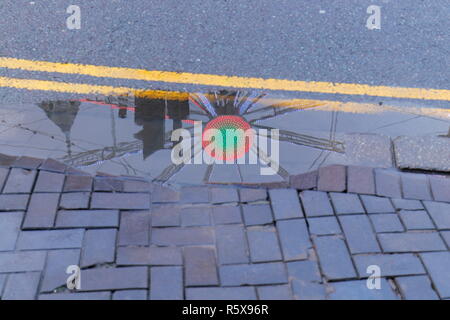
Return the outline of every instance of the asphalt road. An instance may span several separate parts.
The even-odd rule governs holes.
[[[0,56],[39,60],[187,72],[312,81],[321,81],[424,88],[448,89],[450,81],[450,2],[446,0],[421,1],[417,0],[390,1],[386,0],[368,1],[364,0],[318,1],[288,0],[220,0],[211,1],[191,0],[187,1],[171,0],[68,0],[26,1],[0,1]],[[81,30],[70,30],[66,27],[67,7],[76,3],[81,9]],[[381,6],[381,30],[366,29],[367,7],[372,4]],[[20,71],[0,69],[0,76],[24,77]],[[18,91],[2,88],[10,95],[19,95]],[[81,76],[70,76],[70,81],[83,80]],[[175,85],[162,84],[161,88],[169,89]],[[58,76],[46,76],[45,79],[58,79]],[[98,79],[88,79],[89,82],[102,82]],[[432,101],[433,107],[440,104]]]

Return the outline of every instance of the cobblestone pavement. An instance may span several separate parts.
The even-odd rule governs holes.
[[[25,157],[2,160],[0,173],[0,299],[443,299],[450,298],[450,179],[442,176],[409,173],[364,167],[327,166],[311,173],[291,177],[289,186],[282,188],[243,188],[224,186],[170,188],[126,177],[90,176],[50,159],[45,161]],[[71,265],[81,266],[81,288],[78,292],[66,289],[66,268]],[[372,264],[381,268],[381,289],[367,289],[367,268]]]

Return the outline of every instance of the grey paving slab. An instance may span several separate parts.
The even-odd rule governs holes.
[[[212,215],[214,224],[218,225],[229,224],[238,224],[242,223],[242,218],[240,208],[239,206],[214,206],[212,209]]]
[[[124,186],[123,187],[124,183],[123,180],[118,179],[114,177],[95,177],[93,183],[93,189],[94,191],[115,192],[123,192]]]
[[[146,181],[140,180],[127,179],[123,181],[123,191],[126,192],[148,192],[151,190],[150,187],[150,183]]]
[[[245,263],[249,262],[249,251],[246,240],[245,236],[245,232],[243,227],[239,225],[225,225],[221,226],[217,226],[215,231],[219,262],[222,264],[230,264]]]
[[[155,300],[180,300],[184,298],[183,289],[183,272],[181,267],[151,267],[150,284],[150,299]]]
[[[337,214],[352,214],[365,213],[364,209],[359,198],[357,194],[335,193],[329,193],[330,197],[332,201],[334,208]]]
[[[36,169],[42,164],[43,160],[37,158],[25,156],[21,156],[14,161],[11,166],[12,167],[27,169]]]
[[[91,176],[77,175],[67,175],[64,185],[64,192],[88,192],[92,190],[92,187],[93,179]]]
[[[305,212],[306,216],[310,217],[315,216],[320,216],[333,215],[334,213],[327,193],[320,191],[301,191],[300,196]]]
[[[208,203],[210,200],[210,192],[209,188],[205,187],[185,187],[181,189],[180,193],[181,197],[180,198],[181,202],[188,203]]]
[[[35,170],[28,170],[17,168],[11,168],[8,178],[5,185],[3,189],[3,193],[31,193],[34,183],[37,171]]]
[[[55,226],[57,227],[66,228],[88,227],[92,228],[101,227],[119,227],[119,210],[58,210]]]
[[[9,251],[14,250],[18,235],[20,231],[21,224],[23,219],[23,212],[4,212],[0,214],[0,251]]]
[[[84,229],[68,229],[66,230],[24,231],[20,233],[17,244],[17,248],[21,250],[55,249],[77,248],[81,248],[84,234]]]
[[[4,184],[9,173],[9,168],[0,168],[0,192],[2,191]]]
[[[40,271],[44,269],[45,262],[46,258],[46,251],[18,251],[14,252],[0,252],[0,273],[25,272],[36,271]]]
[[[34,188],[34,192],[61,192],[63,187],[65,176],[64,174],[50,172],[44,171],[40,171]]]
[[[433,229],[435,228],[433,223],[428,215],[426,211],[418,211],[404,210],[400,210],[399,214],[404,224],[408,230],[418,230]]]
[[[403,173],[401,176],[403,194],[403,198],[409,199],[432,200],[431,192],[429,183],[427,175],[414,173],[414,174]]]
[[[282,250],[283,256],[285,261],[306,259],[308,256],[308,249],[312,247],[309,236],[305,220],[303,219],[293,219],[291,220],[286,220],[278,221],[276,225],[278,232]]]
[[[375,230],[377,233],[390,232],[403,232],[404,228],[397,214],[389,214],[385,213],[383,214],[371,214],[369,217],[371,220]]]
[[[213,247],[184,247],[184,254],[185,282],[186,286],[199,286],[218,285],[219,283],[218,274],[216,266],[215,251]]]
[[[229,265],[221,266],[219,270],[220,274],[220,278],[222,286],[256,285],[273,284],[280,284],[287,283],[288,279],[285,267],[281,262],[271,262],[269,263],[248,264],[234,265]]]
[[[66,282],[69,275],[66,272],[67,268],[72,265],[80,266],[80,249],[67,249],[65,250],[52,250],[48,252],[47,262],[45,270],[43,274],[43,278],[41,286],[41,292],[51,292],[56,289],[61,287],[66,286]]]
[[[347,216],[340,216],[339,219],[345,235],[347,243],[352,254],[361,253],[372,253],[381,251],[376,238],[375,234],[372,229],[370,221],[367,215],[351,215]]]
[[[38,228],[50,228],[54,226],[59,200],[59,193],[33,193],[31,197],[30,201],[23,225],[23,229]]]
[[[29,196],[28,194],[0,194],[0,211],[21,210],[26,210],[28,202]]]
[[[165,203],[178,202],[180,199],[180,192],[171,188],[167,187],[157,184],[152,184],[151,187],[151,194],[152,202],[157,203]]]
[[[396,198],[402,198],[401,186],[400,181],[400,174],[394,171],[383,169],[376,169],[375,171],[376,191],[377,195],[382,196]]]
[[[96,209],[119,209],[130,210],[149,209],[150,205],[150,195],[146,193],[105,193],[93,192],[91,200],[91,208]]]
[[[348,184],[347,188],[349,193],[370,194],[375,194],[375,183],[374,172],[373,168],[369,167],[355,166],[348,166],[347,169],[348,180]]]
[[[280,247],[275,227],[252,227],[247,229],[247,234],[250,251],[250,255],[252,262],[265,262],[282,260],[282,256]]]
[[[330,165],[332,166],[320,167],[318,171],[318,178],[317,189],[324,191],[330,191],[341,192],[346,190],[346,167],[341,165]]]
[[[427,210],[438,229],[450,229],[450,204],[441,202],[437,202],[425,201],[423,202]]]
[[[423,210],[424,208],[421,202],[422,201],[417,200],[405,199],[392,199],[393,204],[396,209],[413,210]]]
[[[366,284],[366,280],[359,280],[339,282],[335,282],[331,284],[334,292],[330,293],[329,298],[332,300],[395,300],[399,299],[399,298],[392,289],[390,285],[386,279],[382,278],[381,281],[381,289],[368,289]]]
[[[428,276],[424,275],[422,276],[415,276],[401,277],[395,278],[395,281],[398,286],[401,293],[404,298],[408,300],[435,300],[439,299],[438,295],[433,289],[429,280]]]
[[[295,280],[294,279],[291,283],[293,293],[296,300],[323,300],[327,298],[326,288],[323,284],[311,282],[307,282]]]
[[[450,179],[443,176],[431,176],[429,177],[430,181],[430,184],[433,196],[436,201],[450,202]]]
[[[234,202],[238,202],[239,200],[239,196],[236,188],[212,188],[210,189],[211,195],[211,203],[216,204],[221,203]]]
[[[434,285],[438,292],[441,298],[450,298],[450,274],[448,271],[450,267],[450,252],[446,251],[444,252],[435,252],[425,253],[421,254],[422,259]]]
[[[63,173],[66,171],[67,167],[66,165],[60,162],[50,158],[49,158],[45,160],[39,168],[41,170],[56,172]]]
[[[65,193],[61,194],[60,203],[60,208],[67,209],[87,209],[89,206],[90,197],[90,193],[88,192],[74,192],[72,193]]]
[[[85,235],[82,251],[81,260],[81,268],[94,265],[114,262],[115,258],[115,252],[117,233],[117,229],[93,229],[89,230],[86,230]]]
[[[198,207],[190,207],[181,209],[180,215],[181,219],[181,226],[185,227],[200,226],[207,226],[211,225],[211,211],[212,211],[210,207]]]
[[[321,237],[317,237],[314,241],[316,245],[317,252],[324,275],[329,279],[333,280],[354,278],[356,275],[349,253],[343,240],[336,236],[323,236]]]
[[[191,227],[189,228],[153,228],[151,235],[151,243],[155,245],[169,246],[171,245],[178,246],[191,245],[195,245],[214,244],[214,230],[210,227]]]
[[[378,238],[384,252],[412,252],[433,251],[437,251],[446,250],[445,245],[437,232],[407,232],[405,233],[388,233],[378,234]]]
[[[148,245],[150,238],[150,212],[146,211],[122,211],[120,214],[120,225],[118,239],[118,245]]]
[[[9,275],[2,296],[2,300],[34,300],[37,294],[40,277],[40,272],[28,272],[26,273],[14,273]]]
[[[181,209],[179,206],[171,205],[164,205],[160,206],[156,206],[152,207],[151,212],[151,223],[153,227],[160,227],[181,226],[181,220],[180,213]]]
[[[290,280],[291,279],[298,280],[304,282],[321,282],[321,276],[318,264],[316,261],[304,260],[302,261],[293,261],[286,264]]]
[[[140,246],[138,247],[135,246],[131,247],[117,247],[117,265],[183,265],[181,249],[176,247],[144,247]]]
[[[111,293],[107,291],[103,291],[105,292],[86,292],[64,293],[42,294],[37,298],[40,300],[96,300],[110,300],[111,298]]]
[[[264,204],[257,204],[253,205],[244,205],[242,206],[244,222],[246,226],[269,224],[273,222],[273,218],[270,205]]]
[[[332,216],[328,216],[330,217],[317,217],[309,218],[307,219],[310,233],[316,235],[329,235],[342,233],[342,232],[336,217]]]
[[[293,299],[293,295],[291,289],[288,285],[276,285],[274,286],[263,286],[257,287],[257,289],[258,295],[260,300],[291,300]]]
[[[389,198],[365,195],[361,195],[361,198],[367,213],[371,214],[372,213],[390,213],[395,212],[395,209],[392,204]]]
[[[300,218],[304,216],[303,211],[300,205],[299,197],[297,191],[293,189],[270,189],[269,193],[271,204],[275,219],[276,220],[295,218]]]
[[[120,290],[122,291],[117,291],[113,293],[112,300],[147,300],[148,298],[148,291],[146,290]]]
[[[318,174],[317,170],[309,172],[295,175],[291,175],[290,178],[290,186],[293,188],[300,190],[305,190],[312,189],[317,187]]]
[[[394,276],[409,275],[424,274],[425,272],[420,260],[417,256],[409,253],[403,254],[382,254],[360,255],[353,256],[356,267],[361,278],[369,277],[372,273],[367,273],[367,268],[372,265],[380,266],[381,276],[383,277]]]
[[[145,289],[149,287],[148,268],[144,267],[125,267],[123,268],[105,268],[87,269],[82,271],[81,291],[103,291],[127,289]]]
[[[244,188],[240,188],[239,191],[240,201],[243,202],[247,202],[262,201],[267,199],[267,191],[264,189],[256,189]]]
[[[190,288],[186,288],[186,299],[191,300],[255,300],[257,299],[254,287],[204,287]]]

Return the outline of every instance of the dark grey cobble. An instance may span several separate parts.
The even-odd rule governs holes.
[[[85,267],[94,265],[99,264],[110,263],[115,260],[115,250],[117,233],[117,229],[99,229],[95,230],[86,230],[85,237],[82,251],[81,262],[81,267]]]
[[[283,220],[277,222],[277,227],[282,249],[283,256],[285,261],[293,260],[297,260],[306,259],[308,256],[308,249],[312,247],[309,236],[305,220],[303,219],[295,219],[291,220]]]
[[[195,245],[214,244],[214,230],[210,227],[191,227],[189,228],[153,228],[152,233],[152,244],[165,246],[169,246],[173,245],[177,246],[190,245]]]
[[[180,213],[181,220],[181,224],[183,227],[202,226],[207,226],[211,225],[211,207],[198,207],[196,206],[194,207],[183,208]]]
[[[90,193],[88,192],[75,192],[71,193],[64,193],[61,195],[60,204],[60,208],[67,209],[86,209],[89,207]]]
[[[269,193],[272,207],[275,219],[277,220],[295,218],[300,218],[304,216],[303,211],[300,205],[299,197],[297,191],[293,189],[273,189],[269,191]]]
[[[130,210],[149,209],[150,205],[150,195],[146,193],[105,193],[93,192],[92,195],[91,204],[91,208],[96,209],[119,209]]]
[[[50,172],[44,171],[40,171],[34,188],[34,192],[61,192],[63,187],[65,176],[64,174]]]
[[[430,184],[434,199],[438,201],[450,202],[450,179],[442,176],[431,176],[429,177],[430,181]]]
[[[126,267],[122,268],[101,268],[82,270],[81,274],[82,278],[81,289],[83,291],[100,291],[128,289],[145,289],[149,287],[148,274],[148,269],[145,267]]]
[[[397,285],[404,298],[408,300],[433,300],[440,299],[436,293],[433,289],[430,281],[427,276],[423,275],[424,276],[417,276],[399,277],[395,279]]]
[[[438,229],[450,229],[450,204],[441,202],[436,202],[424,201],[424,204],[427,210]]]
[[[265,204],[259,204],[255,205],[244,205],[242,206],[244,221],[246,226],[269,224],[273,222],[272,212],[270,206]]]
[[[120,245],[148,245],[150,238],[150,213],[147,211],[122,211],[121,213],[118,243]]]
[[[256,285],[287,283],[288,281],[286,270],[283,264],[278,262],[273,262],[269,263],[230,265],[220,266],[220,274],[221,284],[224,286],[254,285]]]
[[[445,245],[437,232],[408,232],[404,233],[391,233],[377,234],[384,252],[412,252],[431,251],[435,251],[446,250]]]
[[[388,198],[373,196],[365,195],[361,195],[361,198],[367,213],[371,214],[372,213],[390,213],[395,212],[395,209],[392,204]]]
[[[180,300],[184,298],[183,291],[183,272],[181,267],[151,267],[150,284],[150,299],[155,300]]]
[[[336,236],[323,236],[321,237],[317,237],[314,241],[316,245],[318,257],[324,274],[327,278],[332,280],[354,278],[356,276],[350,256],[343,240]]]
[[[218,285],[219,283],[215,257],[215,251],[213,247],[184,247],[184,252],[185,282],[186,286],[199,286]]]
[[[242,223],[241,211],[239,206],[214,206],[212,209],[212,213],[214,224],[218,225],[231,224],[238,224]]]
[[[7,251],[14,250],[18,235],[19,235],[21,225],[23,217],[23,212],[5,212],[0,214],[0,251]]]
[[[329,193],[336,212],[338,214],[350,214],[365,213],[364,209],[359,198],[357,194],[334,193]]]
[[[6,283],[2,296],[2,300],[31,300],[35,299],[37,294],[40,277],[40,272],[29,272],[27,273],[18,273],[10,274]]]
[[[400,181],[400,174],[394,171],[382,169],[376,169],[375,171],[376,191],[377,195],[381,196],[397,198],[401,198],[402,197]]]
[[[401,176],[402,185],[403,193],[403,197],[406,199],[432,200],[428,179],[427,175],[421,174],[413,174],[403,173]]]
[[[371,224],[367,215],[351,215],[347,216],[340,216],[339,219],[341,223],[351,254],[362,253],[372,253],[381,251],[376,238],[375,234],[372,229]]]
[[[247,234],[249,245],[250,251],[250,255],[252,262],[265,262],[282,260],[281,252],[275,228],[270,226],[271,227],[252,227],[247,229]]]
[[[450,252],[446,251],[447,252],[435,252],[425,253],[421,254],[422,259],[429,274],[441,298],[450,298],[450,274],[448,271],[450,267]]]
[[[3,193],[30,193],[33,187],[37,171],[35,170],[28,170],[17,168],[11,168],[8,178],[5,185],[3,189]]]
[[[216,234],[216,246],[217,246],[219,262],[222,264],[230,264],[245,263],[249,262],[249,254],[247,244],[243,227],[240,225],[224,225],[222,226],[217,226],[215,234]]]
[[[368,167],[354,166],[348,166],[347,169],[348,180],[348,184],[347,188],[349,193],[370,194],[375,194],[375,183],[374,172],[373,168]]]
[[[182,258],[181,249],[176,247],[118,247],[117,250],[117,264],[120,265],[182,265]]]
[[[309,230],[311,234],[318,235],[327,235],[338,234],[342,232],[336,217],[332,216],[328,216],[330,217],[317,217],[309,218],[307,219],[309,226]]]
[[[0,252],[0,273],[20,272],[39,271],[43,270],[45,262],[46,256],[46,251],[24,251],[22,252]]]
[[[390,214],[384,213],[382,214],[371,214],[369,217],[371,220],[373,224],[374,228],[377,233],[390,232],[400,232],[404,231],[404,228],[397,214]]]
[[[84,234],[84,229],[68,229],[66,230],[54,230],[32,231],[22,231],[19,236],[17,244],[17,248],[21,250],[46,249],[56,249],[77,248],[81,248]]]
[[[67,227],[73,228],[80,227],[89,227],[93,228],[98,227],[118,227],[119,223],[119,210],[60,210],[57,214],[56,223],[56,227],[66,228]]]
[[[29,197],[29,195],[27,194],[0,194],[0,211],[21,210],[26,210]]]
[[[326,191],[330,191],[341,192],[346,190],[346,167],[341,165],[332,165],[328,166],[319,168],[319,171],[317,187],[318,190]]]
[[[28,208],[23,225],[23,229],[38,228],[49,228],[54,226],[59,200],[59,193],[35,193],[32,194]]]
[[[304,208],[306,216],[310,217],[315,216],[321,216],[332,215],[334,214],[333,209],[329,200],[327,193],[319,191],[304,191],[300,193],[300,197]]]

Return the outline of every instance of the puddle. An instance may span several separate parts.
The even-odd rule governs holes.
[[[405,168],[441,171],[450,171],[446,152],[450,152],[450,114],[448,109],[412,107],[288,98],[284,99],[259,92],[223,91],[182,94],[157,91],[147,97],[93,97],[65,100],[46,100],[35,103],[9,104],[0,105],[0,153],[11,155],[23,155],[42,158],[52,157],[70,165],[92,173],[99,172],[121,175],[138,175],[165,182],[194,184],[207,182],[220,183],[243,183],[276,182],[288,179],[289,175],[310,171],[327,164],[349,164],[388,167],[400,165]],[[195,164],[176,164],[171,156],[172,148],[180,142],[170,140],[174,130],[182,128],[191,134],[190,144],[197,136],[193,126],[200,120],[203,126],[225,126],[251,128],[256,131],[258,142],[263,130],[279,129],[279,155],[276,160],[278,169],[274,175],[261,175],[261,168],[268,168],[264,156],[271,158],[276,150],[271,144],[271,133],[267,138],[268,149],[264,151],[261,144],[253,146],[244,152],[245,163],[223,164],[209,164],[204,162]],[[412,141],[427,141],[426,144],[418,142],[414,150],[400,145],[405,137]],[[191,158],[203,150],[192,147]],[[257,159],[256,164],[248,161],[253,151]],[[439,154],[441,159],[436,160],[432,152]]]

